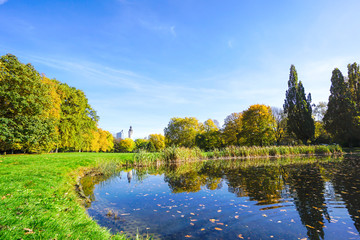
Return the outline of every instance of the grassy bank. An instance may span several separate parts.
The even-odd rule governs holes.
[[[264,157],[296,156],[301,155],[321,155],[342,154],[342,148],[338,145],[313,145],[311,146],[279,146],[257,147],[247,147],[243,146],[239,147],[232,146],[221,149],[216,149],[211,152],[203,152],[198,148],[169,147],[158,153],[148,153],[145,151],[141,151],[134,156],[134,164],[144,164],[158,161],[163,162],[188,161],[193,161],[205,159],[214,159],[237,158]]]
[[[300,146],[298,147],[267,147],[263,148],[253,147],[249,148],[241,147],[231,147],[206,153],[197,148],[193,149],[179,148],[168,148],[158,153],[152,153],[140,152],[136,154],[114,153],[68,153],[33,155],[16,155],[0,156],[0,239],[126,239],[121,235],[112,236],[108,230],[97,225],[85,212],[81,204],[81,200],[75,190],[78,178],[93,169],[97,169],[101,172],[111,172],[118,166],[126,164],[135,164],[144,165],[156,162],[171,162],[181,160],[185,161],[207,159],[265,156],[283,156],[305,154],[335,154],[343,151],[337,146]]]
[[[91,168],[102,166],[113,168],[115,164],[121,164],[133,159],[133,154],[89,153],[60,153],[58,154],[26,155],[14,155],[0,156],[0,239],[126,239],[122,236],[112,236],[108,230],[99,226],[86,214],[74,189],[78,177]]]

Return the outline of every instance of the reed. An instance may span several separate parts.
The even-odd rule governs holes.
[[[152,163],[158,161],[168,163],[179,161],[191,161],[209,159],[234,158],[266,157],[272,157],[306,155],[321,155],[342,154],[342,148],[338,145],[316,145],[306,146],[303,145],[299,146],[267,146],[263,147],[255,146],[248,147],[244,146],[229,146],[222,149],[215,149],[211,152],[202,152],[199,148],[169,147],[158,153],[149,153],[143,150],[134,155],[134,164],[139,164]]]

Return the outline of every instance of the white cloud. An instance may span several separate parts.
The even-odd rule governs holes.
[[[1,5],[7,2],[9,0],[0,0],[0,5]]]

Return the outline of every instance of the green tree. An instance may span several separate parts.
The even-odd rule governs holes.
[[[32,152],[49,151],[54,140],[54,136],[55,122],[53,118],[46,114],[51,108],[51,99],[49,93],[49,88],[41,79],[40,75],[31,64],[22,64],[14,55],[8,54],[0,58],[0,146],[3,151],[14,150],[20,150],[26,152]]]
[[[240,145],[244,144],[244,140],[241,135],[242,131],[242,113],[233,113],[231,114],[225,118],[224,122],[223,131],[223,138],[226,146],[233,145]]]
[[[165,135],[165,142],[167,146],[171,146],[174,145],[176,146],[191,147],[195,146],[195,138],[197,133],[201,131],[201,125],[197,119],[193,117],[186,117],[184,118],[172,118],[169,123],[167,127],[164,129]]]
[[[161,134],[150,134],[149,137],[149,141],[152,142],[156,150],[156,151],[160,151],[165,148],[165,137]]]
[[[96,125],[99,118],[89,104],[84,92],[73,87],[70,87],[66,84],[60,84],[59,90],[61,94],[62,103],[61,104],[61,114],[59,127],[60,139],[60,147],[65,150],[72,150],[83,151],[91,148],[91,143],[93,135],[93,131],[97,129]]]
[[[312,117],[311,94],[309,93],[307,97],[306,97],[304,88],[302,82],[298,82],[298,78],[296,70],[294,65],[291,65],[289,78],[288,85],[288,89],[286,92],[286,96],[284,106],[284,111],[287,116],[287,126],[290,133],[292,133],[300,140],[305,144],[314,137],[315,129],[314,121]]]
[[[243,119],[242,117],[243,124],[243,128],[242,133],[246,141],[246,144],[251,146],[255,145],[259,146],[270,145],[274,143],[275,139],[275,125],[276,123],[271,111],[271,108],[268,106],[256,104],[251,106],[245,111],[243,113]]]
[[[348,145],[351,141],[352,136],[353,132],[353,118],[352,114],[353,104],[351,100],[351,93],[348,89],[347,84],[341,72],[338,68],[335,68],[332,73],[331,82],[330,94],[326,112],[323,119],[325,128],[333,137],[336,142],[344,145]]]
[[[352,64],[348,64],[348,83],[349,91],[351,95],[352,115],[353,135],[352,133],[351,141],[350,145],[360,146],[360,73],[359,66],[356,62]]]
[[[222,145],[222,141],[221,134],[218,127],[212,119],[209,119],[203,123],[203,131],[198,133],[195,138],[195,142],[198,147],[204,150],[208,151],[216,148],[220,148]]]
[[[140,149],[145,150],[147,148],[148,140],[144,139],[136,139],[135,142],[135,147],[138,151]]]

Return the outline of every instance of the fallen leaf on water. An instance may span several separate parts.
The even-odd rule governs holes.
[[[192,215],[196,215],[194,213],[190,213]]]
[[[238,219],[240,217],[237,215],[236,214],[235,219]]]
[[[215,223],[216,220],[214,219],[209,219],[210,222]]]
[[[194,223],[191,222],[190,225],[194,226]]]
[[[190,221],[195,222],[193,221],[197,221],[197,219],[191,219]]]
[[[201,231],[204,231],[205,229],[206,228],[202,228]]]
[[[316,229],[312,226],[308,225],[305,226],[313,229]]]
[[[243,234],[239,234],[238,236],[240,239],[244,239],[245,238],[241,235]]]
[[[216,212],[220,212],[219,213],[223,210],[219,210]]]
[[[217,223],[217,225],[224,225],[224,223]]]
[[[187,235],[184,237],[188,238],[193,237],[191,235]]]
[[[220,228],[215,227],[214,229],[218,231],[222,231],[222,229]]]
[[[262,214],[263,217],[267,217],[267,215],[266,214]]]

